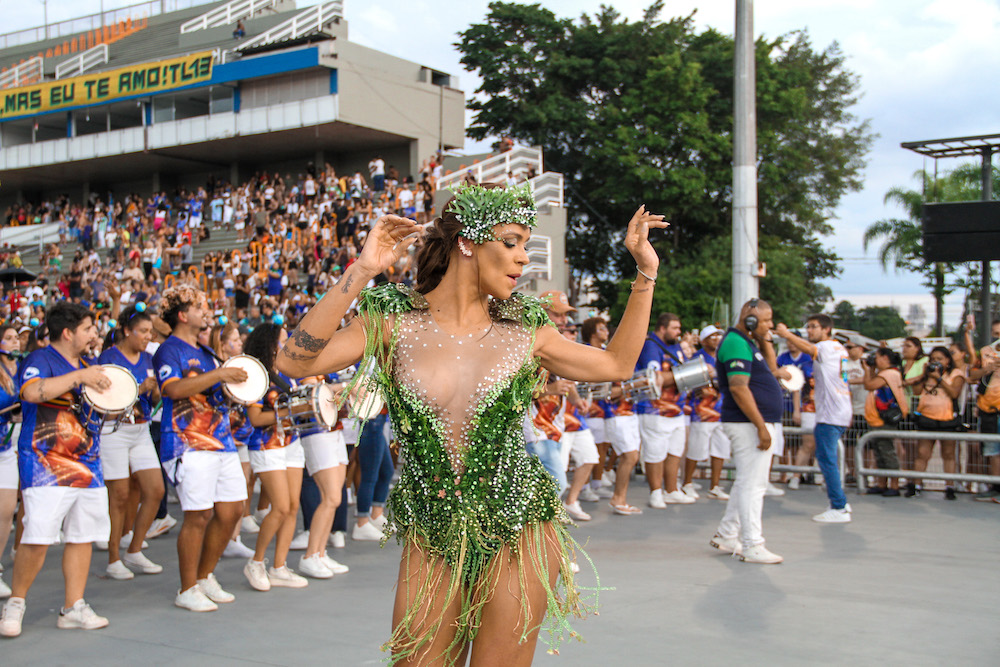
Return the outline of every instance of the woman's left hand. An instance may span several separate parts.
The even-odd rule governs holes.
[[[639,270],[650,276],[655,276],[659,265],[659,259],[648,238],[650,228],[664,229],[670,225],[664,220],[664,216],[647,212],[643,204],[632,217],[628,224],[625,240],[625,245],[635,260]]]

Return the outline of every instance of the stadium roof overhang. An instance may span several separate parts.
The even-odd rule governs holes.
[[[244,168],[272,164],[313,155],[322,150],[333,163],[337,155],[409,146],[412,138],[340,122],[334,122],[302,128],[214,140],[209,142],[175,146],[143,152],[7,171],[3,173],[0,189],[8,193],[19,190],[27,191],[72,188],[87,183],[94,187],[106,183],[130,183],[157,173],[165,175],[193,172],[217,171],[227,176],[232,165],[237,164]]]

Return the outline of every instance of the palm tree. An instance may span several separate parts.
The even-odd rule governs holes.
[[[950,174],[939,180],[924,171],[917,171],[914,176],[924,185],[922,192],[896,187],[891,188],[884,197],[884,203],[898,205],[906,212],[907,218],[889,218],[876,221],[866,229],[863,240],[865,251],[878,240],[882,241],[878,256],[883,269],[907,270],[922,274],[924,285],[930,288],[935,300],[935,335],[942,336],[944,327],[943,316],[944,298],[956,288],[946,282],[945,277],[955,269],[952,265],[938,262],[930,263],[924,259],[923,251],[921,218],[923,204],[928,201],[953,201],[959,198],[965,199],[964,187],[958,181],[964,174],[951,179]]]

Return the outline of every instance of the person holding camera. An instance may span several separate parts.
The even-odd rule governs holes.
[[[956,402],[965,380],[960,370],[956,369],[949,350],[941,345],[931,349],[929,360],[919,381],[913,385],[914,391],[919,397],[916,413],[916,427],[922,431],[954,432],[963,429],[962,421]],[[916,471],[922,472],[926,470],[933,451],[934,440],[922,439],[918,441],[917,457],[914,467]],[[955,455],[956,441],[940,441],[944,472],[955,473],[957,469]],[[912,497],[920,495],[922,487],[919,483],[910,481],[905,496]],[[954,486],[949,481],[944,492],[948,500],[956,500]]]
[[[909,403],[906,399],[899,355],[887,347],[881,347],[862,360],[865,374],[863,384],[868,393],[865,401],[864,412],[865,420],[872,431],[898,429],[901,422],[909,413]],[[877,468],[885,470],[899,470],[899,461],[893,440],[888,438],[873,439],[872,446]],[[898,489],[899,478],[888,478],[883,483],[873,485],[868,488],[867,494],[897,497],[901,494]]]

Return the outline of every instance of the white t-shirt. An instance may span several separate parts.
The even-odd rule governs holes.
[[[852,409],[851,396],[844,369],[844,363],[849,360],[848,352],[840,342],[833,340],[825,340],[816,344],[817,352],[813,367],[815,383],[816,422],[848,427],[852,422]]]
[[[380,159],[375,159],[369,162],[369,171],[372,176],[385,174],[384,161]]]
[[[868,392],[864,388],[863,384],[849,384],[852,403],[852,410],[854,415],[864,415],[865,404]],[[849,382],[864,378],[864,370],[860,360],[854,360],[848,359],[843,362],[843,368]]]

